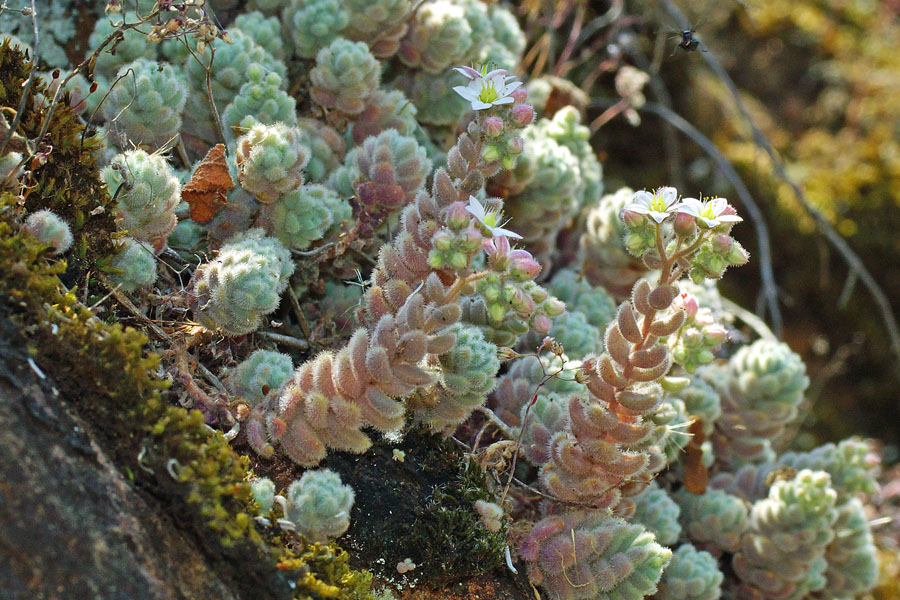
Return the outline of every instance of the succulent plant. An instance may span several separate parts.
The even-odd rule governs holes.
[[[266,17],[261,11],[253,11],[240,14],[234,20],[233,27],[251,37],[257,44],[263,48],[275,59],[282,61],[287,58],[287,51],[282,36],[282,29],[281,22],[275,17]]]
[[[121,240],[118,253],[112,260],[110,264],[113,270],[110,276],[112,282],[126,292],[130,293],[140,288],[148,287],[156,281],[157,277],[156,262],[152,251],[139,241],[130,237],[126,237]]]
[[[651,482],[644,491],[634,497],[635,511],[629,520],[642,525],[656,537],[657,542],[666,546],[673,546],[679,538],[681,531],[681,527],[679,523],[680,507],[675,501],[671,499],[667,492],[659,487],[655,482]]]
[[[311,85],[310,92],[313,99],[325,108],[338,110],[349,115],[356,115],[363,111],[366,102],[379,85],[381,74],[381,66],[364,43],[338,38],[316,54],[316,65],[310,73]]]
[[[388,129],[393,129],[405,136],[413,136],[418,126],[416,119],[417,109],[400,90],[386,90],[378,89],[370,96],[363,111],[354,118],[351,132],[353,140],[357,145],[363,144],[368,137],[375,136]]]
[[[702,423],[704,433],[708,436],[713,432],[715,423],[722,412],[719,392],[703,378],[699,376],[691,377],[690,385],[674,393],[679,398],[684,402],[687,414],[700,419]]]
[[[521,415],[513,425],[522,423],[522,436],[521,443],[525,458],[535,466],[540,466],[550,460],[550,442],[554,435],[565,428],[567,416],[566,409],[566,403],[553,393],[546,394],[540,393],[534,401],[529,410],[527,398],[522,402]],[[509,380],[503,379],[500,385]],[[528,410],[527,420],[524,414]]]
[[[479,328],[456,323],[447,329],[445,333],[454,335],[456,340],[452,348],[436,358],[441,371],[441,382],[432,390],[424,391],[412,401],[413,411],[417,420],[423,422],[436,431],[451,432],[479,406],[483,405],[496,383],[496,375],[500,366],[496,346],[485,340]]]
[[[168,64],[144,58],[140,58],[122,66],[115,77],[121,80],[111,90],[102,106],[103,115],[110,122],[119,146],[124,148],[134,145],[156,148],[163,146],[177,136],[182,125],[182,111],[184,107],[187,90],[186,82],[180,72]]]
[[[748,505],[743,499],[720,490],[711,489],[702,494],[695,494],[683,489],[673,495],[681,510],[680,519],[684,532],[694,545],[718,555],[724,552],[732,552],[738,548],[741,538],[747,527]]]
[[[716,422],[716,430],[712,438],[717,459],[735,467],[748,462],[758,463],[774,460],[774,454],[770,441],[797,417],[803,394],[809,382],[802,359],[784,343],[765,340],[760,340],[743,347],[729,360],[727,385],[722,394],[722,414]]]
[[[165,248],[168,236],[177,225],[176,209],[180,201],[180,182],[164,156],[157,154],[148,154],[142,150],[134,150],[116,156],[100,175],[110,192],[118,201],[115,212],[120,227],[136,239],[150,243],[157,252]]]
[[[435,74],[430,74],[423,71],[417,71],[411,74],[403,75],[394,81],[393,85],[398,86],[405,92],[417,110],[416,115],[417,120],[424,124],[440,127],[448,127],[460,121],[469,110],[470,106],[463,98],[453,91],[452,87],[465,84],[465,78],[458,73],[452,71]]]
[[[414,138],[401,135],[396,129],[388,129],[367,140],[348,154],[345,160],[345,168],[334,174],[332,186],[340,192],[347,193],[348,184],[352,186],[352,192],[362,210],[369,220],[376,223],[387,214],[408,204],[423,187],[432,165],[424,150]]]
[[[554,276],[547,285],[549,291],[553,293],[558,299],[566,303],[567,310],[582,312],[589,324],[602,330],[615,318],[617,310],[617,304],[602,287],[592,285],[582,278],[580,274],[571,269],[560,269]]]
[[[348,528],[350,521],[350,511],[354,502],[354,490],[349,486],[343,485],[338,474],[328,469],[306,471],[301,478],[290,485],[287,491],[287,508],[285,517],[294,523],[298,531],[312,541],[324,541],[341,536]]]
[[[287,248],[301,250],[308,248],[312,242],[328,235],[333,226],[337,226],[351,216],[350,204],[340,198],[334,191],[319,184],[311,184],[302,186],[281,196],[277,201],[263,206],[260,213],[259,223],[272,235],[282,241]]]
[[[733,569],[741,582],[738,593],[763,598],[776,597],[797,600],[805,598],[807,594],[824,588],[827,583],[824,575],[827,565],[825,558],[826,549],[834,537],[834,524],[838,516],[835,506],[837,497],[827,472],[804,470],[797,473],[794,478],[778,480],[770,488],[768,497],[756,502],[751,509],[748,527],[732,560]]]
[[[217,258],[201,265],[195,272],[193,280],[194,314],[199,323],[211,330],[220,330],[227,335],[232,336],[247,334],[258,328],[264,316],[274,311],[279,303],[281,293],[285,290],[294,267],[289,251],[276,238],[266,237],[263,229],[252,229],[233,237],[220,249]]]
[[[260,508],[260,514],[268,513],[273,507],[275,499],[275,484],[269,478],[262,478],[251,481],[250,484],[254,500],[256,501]]]
[[[655,592],[660,578],[671,557],[671,551],[659,545],[643,527],[599,512],[587,511],[573,511],[560,515],[549,516],[535,524],[520,544],[520,554],[528,564],[531,582],[542,585],[554,598],[561,600],[594,600],[598,598],[613,600],[638,600]]]
[[[312,183],[324,183],[327,179],[329,174],[341,164],[345,149],[344,141],[334,129],[316,120],[300,118],[297,123],[297,127],[301,130],[301,141],[311,150],[310,158],[304,170],[305,178]]]
[[[550,331],[550,336],[563,345],[567,356],[576,359],[580,359],[591,353],[602,351],[602,331],[588,322],[585,314],[578,311],[567,311],[554,319],[553,326]]]
[[[414,68],[419,68],[428,73],[435,74],[441,73],[452,66],[464,63],[473,44],[473,32],[467,19],[465,8],[450,0],[438,0],[422,5],[411,22],[407,34],[401,42],[398,56],[403,63]]]
[[[878,459],[866,442],[854,439],[846,439],[837,444],[828,443],[809,452],[803,453],[788,452],[780,456],[777,461],[778,465],[790,467],[797,470],[806,469],[825,471],[830,475],[833,488],[841,495],[842,500],[856,493],[874,494],[877,490]]]
[[[205,237],[206,230],[202,225],[190,219],[181,219],[167,238],[168,246],[180,250],[195,250]]]
[[[721,596],[724,576],[719,568],[717,559],[707,552],[698,550],[690,544],[681,545],[672,555],[671,561],[665,571],[660,584],[660,591],[656,596],[661,600],[718,600]]]
[[[365,42],[370,48],[375,57],[381,59],[389,57],[396,53],[399,46],[399,41],[407,31],[406,23],[413,6],[412,0],[345,0],[341,3],[350,16],[347,28],[341,33],[348,39]]]
[[[238,139],[235,158],[238,171],[238,180],[242,188],[263,203],[272,203],[287,193],[297,189],[303,182],[302,172],[309,159],[310,149],[302,143],[302,135],[299,130],[280,123],[270,125],[256,124],[244,135]]]
[[[579,208],[594,205],[603,193],[602,168],[589,141],[591,135],[589,128],[581,123],[581,116],[578,110],[572,106],[566,106],[555,113],[551,119],[540,121],[544,128],[546,135],[571,151],[578,161],[580,174],[584,185],[579,198]]]
[[[190,90],[186,103],[186,112],[192,118],[185,122],[185,130],[206,140],[215,140],[218,136],[209,99],[210,90],[217,109],[221,111],[233,101],[248,80],[249,68],[252,63],[259,63],[264,69],[277,73],[284,82],[286,75],[285,63],[276,59],[264,48],[255,42],[251,36],[237,29],[230,33],[232,44],[217,38],[211,45],[213,47],[200,56],[202,62],[194,59],[186,61],[186,72]],[[207,69],[209,69],[209,91],[207,87]],[[214,63],[211,67],[209,63],[211,56]]]
[[[323,320],[328,323],[333,323],[338,332],[349,333],[356,324],[355,315],[355,310],[358,306],[362,295],[362,286],[355,283],[343,283],[331,281],[327,281],[325,285],[325,292],[320,304]]]
[[[244,134],[255,124],[271,125],[277,123],[293,126],[297,123],[295,100],[284,91],[282,78],[275,72],[266,70],[263,66],[253,62],[248,68],[247,73],[248,80],[242,87],[231,103],[226,106],[222,114],[223,125],[233,130],[236,136]]]
[[[851,497],[837,507],[837,519],[834,524],[835,539],[826,549],[825,558],[827,562],[827,567],[825,572],[826,584],[822,592],[823,598],[834,599],[855,597],[874,588],[879,578],[878,554],[873,538],[863,504],[858,498]]]
[[[65,221],[50,210],[40,210],[29,215],[26,219],[24,225],[25,230],[43,243],[53,248],[53,255],[59,255],[63,254],[72,246],[73,238],[69,225]]]
[[[261,349],[253,352],[243,361],[227,372],[223,380],[231,393],[244,397],[254,402],[261,402],[269,392],[277,392],[284,383],[291,379],[293,372],[293,363],[290,356],[282,353]]]
[[[304,58],[314,58],[321,49],[331,44],[348,24],[350,17],[342,2],[338,0],[291,0],[284,8],[282,14],[283,21],[288,25],[289,36],[295,53]]]

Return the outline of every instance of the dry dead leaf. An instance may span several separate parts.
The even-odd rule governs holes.
[[[194,171],[189,182],[185,185],[182,191],[182,199],[190,205],[190,218],[199,223],[205,223],[211,220],[219,209],[227,203],[227,192],[236,185],[230,174],[226,161],[224,144],[217,144],[207,154]]]

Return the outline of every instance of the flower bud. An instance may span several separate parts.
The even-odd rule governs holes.
[[[522,355],[510,348],[505,346],[498,347],[497,355],[499,360],[503,361],[507,360],[511,360],[517,358]]]
[[[517,156],[506,155],[501,159],[501,163],[504,169],[511,171],[515,168],[517,161]]]
[[[691,214],[680,212],[676,214],[673,225],[673,227],[675,234],[680,237],[685,238],[692,236],[696,231],[696,219]]]
[[[552,322],[547,316],[543,315],[535,315],[533,322],[533,329],[539,334],[548,334],[552,326]]]
[[[491,302],[487,307],[487,314],[489,318],[492,322],[498,323],[502,321],[506,313],[506,309],[503,303],[497,302]]]
[[[735,241],[729,235],[719,234],[713,237],[711,241],[712,248],[717,254],[726,255],[729,253]]]
[[[481,153],[482,159],[488,162],[493,162],[499,159],[500,154],[498,148],[493,144],[486,144],[483,148]]]
[[[622,219],[627,228],[636,228],[646,224],[646,217],[642,214],[634,211],[624,210],[622,215]]]
[[[703,343],[703,337],[701,333],[698,329],[691,327],[682,332],[681,340],[686,348],[695,348],[700,347]]]
[[[726,256],[725,259],[729,264],[736,266],[740,266],[747,263],[749,259],[749,254],[739,243],[735,242]]]
[[[545,301],[549,296],[549,295],[545,289],[539,286],[535,286],[528,291],[532,299],[537,303],[541,303]]]
[[[450,253],[449,263],[452,267],[458,270],[465,269],[468,265],[468,256],[464,252],[457,251]]]
[[[530,280],[537,276],[541,270],[541,265],[534,259],[529,256],[528,258],[513,258],[509,268],[510,275],[519,281],[525,281]]]
[[[484,133],[489,137],[497,137],[502,133],[504,125],[503,120],[497,116],[491,116],[486,118],[483,124]]]
[[[553,297],[549,297],[546,301],[542,303],[543,312],[549,316],[558,316],[565,312],[565,303]]]
[[[507,148],[509,153],[513,155],[521,154],[524,149],[524,140],[520,137],[516,136],[510,138],[507,143]]]
[[[510,94],[514,101],[514,105],[518,105],[524,102],[527,98],[527,92],[524,87],[519,87]]]
[[[676,308],[684,308],[686,315],[686,321],[690,322],[697,314],[699,306],[697,298],[692,294],[684,292],[674,299],[673,306]]]
[[[466,210],[466,205],[462,202],[458,201],[453,203],[452,203],[448,209],[447,223],[450,228],[456,231],[461,230],[468,226],[472,215]]]
[[[722,325],[714,323],[703,328],[702,332],[705,344],[709,346],[717,346],[723,342],[727,334],[727,330]]]
[[[711,363],[715,358],[714,354],[710,351],[705,349],[698,353],[696,358],[697,362],[701,365],[705,365]]]
[[[444,229],[434,234],[432,238],[432,244],[435,249],[445,253],[452,248],[454,239],[452,235]]]
[[[528,295],[520,290],[516,290],[516,292],[511,300],[511,306],[519,313],[525,315],[531,315],[535,310],[535,303]]]
[[[514,106],[511,112],[511,116],[514,123],[523,127],[529,125],[534,120],[535,114],[533,107],[527,104],[519,104]]]
[[[644,253],[647,247],[644,240],[644,237],[634,231],[626,236],[625,243],[626,248],[633,254],[638,256]]]
[[[461,234],[461,249],[469,253],[477,251],[482,244],[484,239],[481,233],[473,227],[470,227]]]
[[[434,269],[440,269],[445,267],[446,263],[444,254],[435,250],[433,250],[429,253],[427,261],[429,266]]]

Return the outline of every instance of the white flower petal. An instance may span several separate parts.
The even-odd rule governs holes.
[[[641,214],[648,214],[651,212],[648,206],[638,203],[630,203],[625,206],[623,210],[628,211],[635,212]]]
[[[691,215],[697,217],[702,209],[702,203],[698,200],[694,198],[682,198],[681,202],[673,207],[673,210]]]
[[[466,87],[460,86],[456,86],[451,89],[458,94],[466,100],[470,102],[474,101],[478,97],[478,93]]]
[[[476,70],[471,67],[467,66],[462,66],[460,67],[455,67],[453,70],[463,75],[469,79],[475,79],[480,77],[480,73]]]
[[[652,211],[648,211],[648,215],[657,223],[661,223],[671,214],[666,212]]]
[[[471,101],[472,109],[475,110],[480,110],[487,109],[491,108],[492,104],[483,102],[477,99]]]
[[[496,77],[505,77],[507,73],[506,69],[499,68],[491,71],[484,75],[484,79],[492,79]]]
[[[742,222],[743,218],[737,215],[718,215],[717,220],[721,223],[733,223]]]
[[[726,199],[717,197],[709,200],[708,203],[711,209],[712,213],[717,216],[721,214],[727,207],[728,203]]]
[[[491,102],[494,105],[502,105],[511,103],[515,102],[513,98],[509,96],[505,96]]]
[[[517,239],[522,239],[522,236],[512,231],[499,227],[489,228],[494,237],[503,236],[510,238]]]
[[[486,215],[484,208],[475,196],[470,195],[468,207],[467,205],[466,210],[474,216],[480,221],[482,221]]]
[[[633,195],[632,202],[642,205],[648,208],[652,202],[654,196],[648,192],[644,190],[639,191],[635,191]]]
[[[661,188],[657,190],[657,194],[664,200],[666,207],[668,207],[677,201],[677,190],[673,187],[667,186]]]
[[[518,88],[522,85],[522,81],[513,81],[505,84],[504,95],[506,95],[510,93]]]

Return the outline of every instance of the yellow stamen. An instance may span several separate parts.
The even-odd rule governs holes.
[[[499,95],[492,81],[482,83],[482,89],[479,95],[479,100],[487,104],[491,103],[498,99]]]

